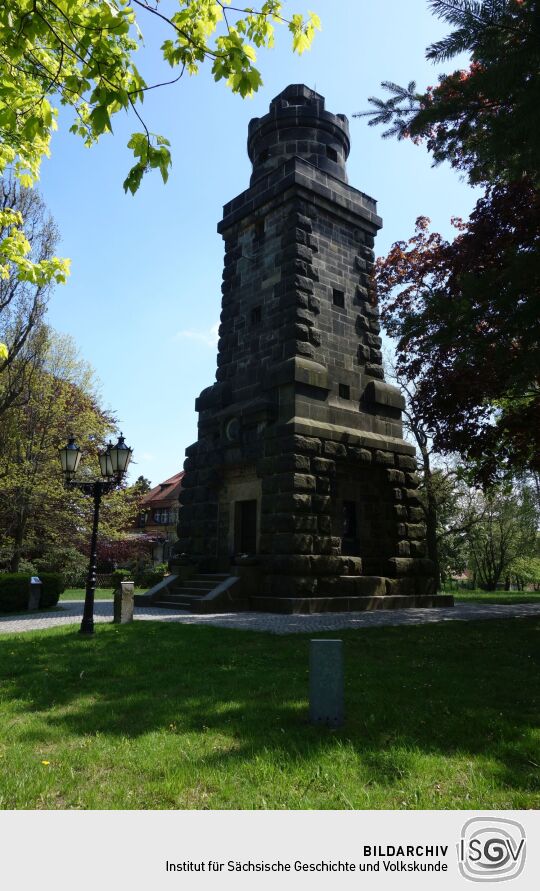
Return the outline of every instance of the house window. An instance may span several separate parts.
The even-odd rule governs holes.
[[[328,158],[333,161],[336,162],[338,161],[338,156],[337,151],[333,148],[327,145],[326,149],[326,153]]]
[[[153,514],[153,519],[154,523],[162,525],[168,525],[170,521],[170,518],[168,509],[156,509]]]
[[[333,288],[333,305],[344,309],[345,303],[345,296],[344,291]]]
[[[262,318],[262,306],[257,306],[251,309],[251,327],[255,327],[261,324]]]
[[[343,384],[339,384],[339,394],[340,398],[349,400],[350,398],[350,389],[349,385]]]

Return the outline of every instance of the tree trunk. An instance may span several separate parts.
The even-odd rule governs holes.
[[[26,512],[19,515],[19,516],[14,536],[14,543],[12,556],[10,562],[10,571],[14,573],[18,572],[23,549],[26,526]]]
[[[437,526],[437,502],[434,490],[430,464],[430,459],[428,449],[421,447],[422,458],[424,474],[424,481],[426,496],[426,508],[425,512],[427,553],[429,558],[433,563],[435,568],[435,591],[440,590],[441,581],[438,549]]]

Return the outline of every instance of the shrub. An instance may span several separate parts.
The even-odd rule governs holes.
[[[25,572],[17,573],[0,573],[0,611],[25,611],[28,606],[30,575]],[[64,579],[60,573],[42,573],[39,577],[42,583],[41,595],[39,604],[40,608],[55,606],[58,602],[60,595],[65,589]]]
[[[30,576],[26,573],[0,573],[0,611],[22,611],[27,609],[28,604]]]
[[[45,572],[39,575],[42,585],[42,589],[40,601],[40,608],[55,606],[58,604],[59,598],[65,589],[65,583],[61,573]]]
[[[137,586],[148,589],[159,583],[164,577],[167,571],[167,564],[159,564],[154,567],[148,566],[141,568],[135,575],[135,582]]]

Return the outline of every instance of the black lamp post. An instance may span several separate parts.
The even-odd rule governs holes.
[[[73,486],[92,496],[94,504],[93,523],[83,616],[80,629],[80,634],[89,635],[94,634],[94,602],[96,583],[97,557],[97,538],[100,506],[102,495],[112,490],[121,483],[130,462],[133,450],[126,445],[122,433],[116,445],[109,442],[106,449],[98,454],[102,479],[87,481],[74,479],[81,457],[80,448],[76,445],[74,437],[70,437],[67,445],[59,450],[61,464],[66,486]]]

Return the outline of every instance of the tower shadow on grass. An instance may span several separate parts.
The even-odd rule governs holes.
[[[30,726],[18,721],[3,734],[6,741],[43,743],[61,737],[65,740],[101,735],[114,742],[169,730],[178,737],[207,735],[210,741],[218,734],[231,742],[226,751],[207,745],[192,753],[193,769],[203,762],[206,768],[234,768],[269,753],[274,764],[317,763],[329,754],[353,753],[362,767],[363,782],[391,787],[418,770],[418,755],[481,757],[490,763],[491,780],[498,788],[540,792],[538,746],[540,621],[532,619],[373,629],[338,633],[345,642],[347,725],[337,733],[310,726],[307,721],[308,638],[296,635],[288,637],[213,628],[144,622],[122,627],[99,626],[94,640],[82,640],[73,629],[1,639],[2,687],[7,717],[31,712],[35,719]]]

